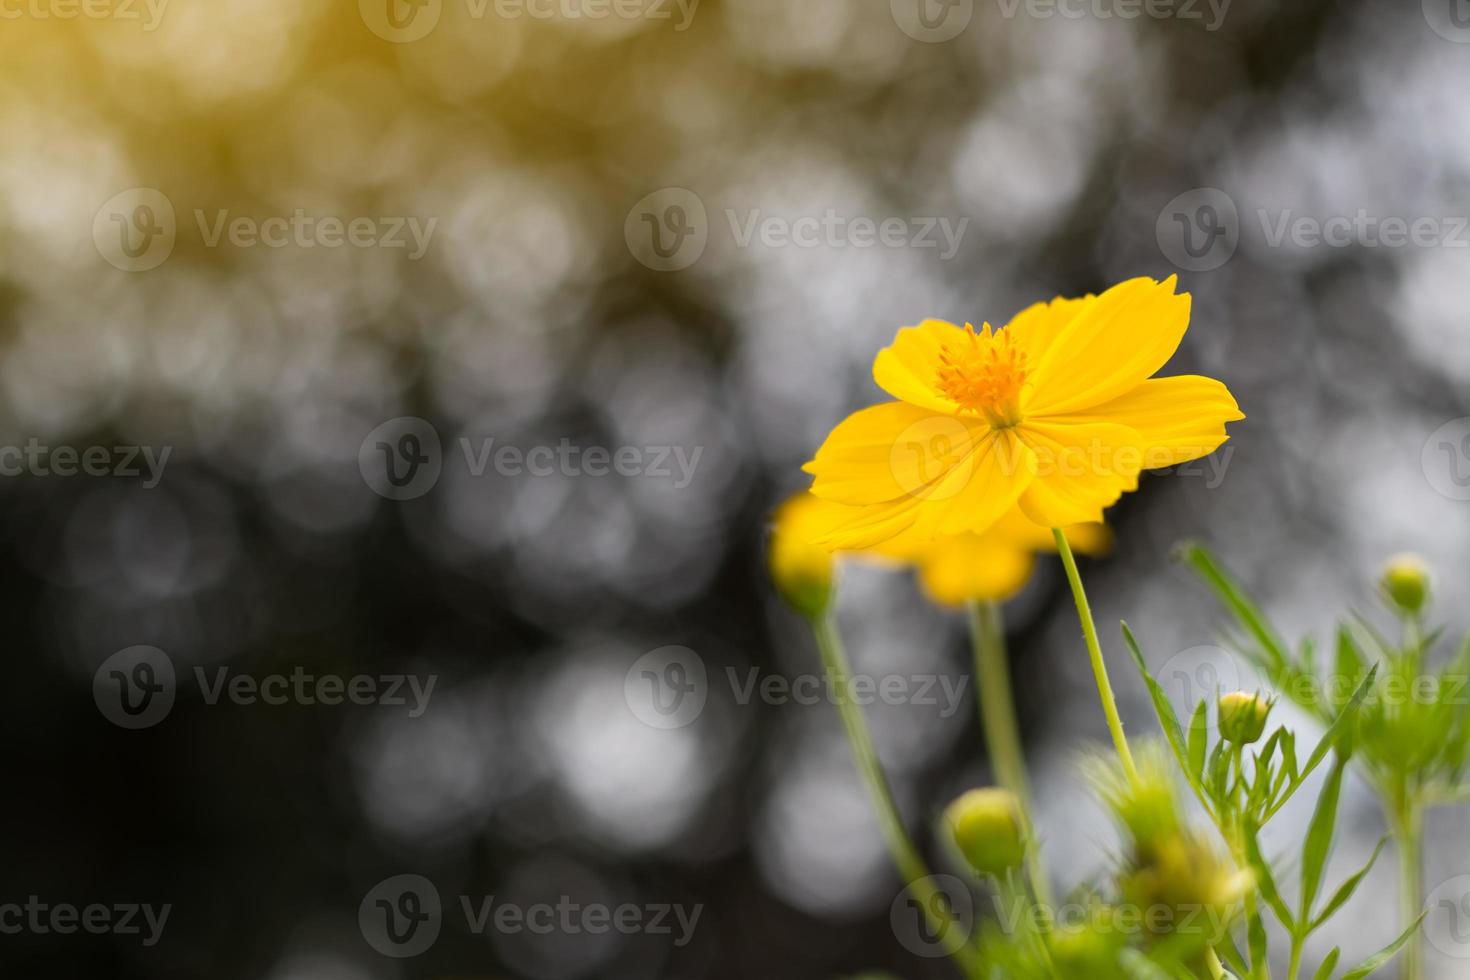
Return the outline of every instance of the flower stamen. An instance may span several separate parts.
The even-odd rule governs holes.
[[[1015,344],[1008,330],[994,330],[987,322],[979,333],[967,322],[963,338],[942,345],[936,381],[938,389],[964,410],[983,415],[997,428],[1008,428],[1021,422],[1020,399],[1027,375],[1026,352]]]

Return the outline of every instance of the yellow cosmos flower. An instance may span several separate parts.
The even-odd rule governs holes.
[[[876,383],[897,400],[858,411],[837,426],[804,470],[814,475],[813,494],[857,509],[824,540],[831,549],[865,549],[889,541],[914,542],[986,530],[1017,505],[1030,521],[1047,528],[1101,522],[1103,510],[1136,485],[1140,471],[1177,464],[1206,455],[1226,440],[1225,423],[1245,418],[1227,388],[1217,380],[1196,376],[1153,378],[1177,350],[1189,322],[1190,300],[1172,277],[1161,283],[1145,277],[1126,281],[1098,295],[1035,304],[1018,314],[1004,329],[961,327],[935,319],[899,330],[893,344],[879,352],[872,368]]]
[[[1057,551],[1052,532],[1031,521],[1017,508],[1013,508],[982,533],[967,533],[939,538],[918,549],[914,557],[921,586],[930,598],[941,604],[959,606],[973,600],[1005,601],[1018,593],[1030,578],[1040,551]],[[1069,547],[1086,554],[1100,554],[1108,549],[1112,537],[1105,525],[1092,523],[1064,528]]]
[[[1037,552],[1057,550],[1052,533],[1030,520],[1015,507],[982,533],[968,533],[921,542],[893,540],[868,549],[841,554],[881,562],[913,565],[926,595],[942,605],[963,605],[972,600],[1006,601],[1022,589],[1033,573]],[[811,610],[815,597],[824,601],[830,590],[834,556],[823,543],[840,527],[854,519],[857,508],[831,503],[804,492],[794,495],[776,511],[769,559],[772,576],[782,594],[801,611]],[[1087,554],[1101,554],[1111,545],[1111,533],[1102,524],[1085,524],[1063,529],[1070,547]]]
[[[768,556],[769,573],[780,594],[793,608],[809,617],[822,613],[830,601],[834,566],[834,555],[817,541],[833,527],[831,512],[816,498],[804,492],[790,497],[774,514]]]

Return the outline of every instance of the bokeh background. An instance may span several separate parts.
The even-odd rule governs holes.
[[[1106,0],[1061,9],[1020,0],[703,0],[693,8],[646,0],[632,16],[591,17],[588,2],[531,9],[461,0],[174,0],[70,10],[62,0],[4,5],[0,42],[0,445],[169,451],[159,479],[44,473],[34,464],[0,480],[0,549],[8,667],[0,693],[0,901],[172,904],[164,936],[0,935],[6,976],[324,980],[451,978],[951,976],[892,926],[898,887],[830,705],[739,703],[726,669],[792,678],[818,670],[809,637],[773,595],[761,568],[766,519],[833,422],[880,397],[867,368],[897,326],[928,316],[999,323],[1035,299],[1098,290],[1123,277],[1177,274],[1194,297],[1194,324],[1174,366],[1226,379],[1250,418],[1201,466],[1152,478],[1113,512],[1117,550],[1085,568],[1131,729],[1152,730],[1151,714],[1115,636],[1125,616],[1181,701],[1236,682],[1217,610],[1169,554],[1182,537],[1210,541],[1295,637],[1372,600],[1370,580],[1389,553],[1413,548],[1437,565],[1441,617],[1465,629],[1470,482],[1470,234],[1454,216],[1470,214],[1470,21],[1453,1],[1176,3],[1158,17]],[[1056,567],[1050,562],[1007,611],[1020,709],[1052,869],[1065,885],[1105,872],[1113,835],[1076,774],[1079,752],[1106,734]],[[404,873],[427,877],[444,898],[699,905],[692,942],[645,934],[472,934],[451,911],[433,948],[409,960],[381,956],[359,930],[359,905],[379,881]],[[926,603],[904,573],[856,568],[844,578],[841,620],[860,672],[968,677],[962,619]],[[944,801],[989,777],[970,698],[954,706],[875,705],[869,717],[905,811],[941,866],[928,828]],[[242,674],[434,676],[429,708],[207,703],[193,668]],[[169,716],[139,731],[112,724],[92,697],[99,665],[140,643],[165,651],[180,678]],[[300,213],[433,228],[423,249],[291,241],[279,248],[207,235],[222,211],[249,224]],[[624,681],[641,656],[671,645],[694,651],[710,677],[704,711],[677,729],[645,724]],[[634,448],[642,463],[628,474],[475,472],[469,446]],[[1310,953],[1368,954],[1394,934],[1388,862]],[[400,494],[370,475],[378,441],[401,444],[403,417],[422,418],[441,442],[439,474]],[[1359,215],[1435,221],[1439,236],[1394,246],[1356,229],[1338,244],[1275,239],[1278,222]],[[1363,861],[1383,827],[1364,786],[1350,784],[1334,876]],[[1431,815],[1428,885],[1470,871],[1464,810]],[[877,245],[843,223],[796,243],[779,228],[828,215],[897,229]],[[1429,949],[1430,976],[1463,978],[1470,964]],[[1308,816],[1293,808],[1275,829],[1285,850]],[[652,465],[661,451],[696,461],[689,473]]]

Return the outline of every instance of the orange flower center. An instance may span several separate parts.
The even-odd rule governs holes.
[[[966,332],[960,339],[942,344],[936,382],[940,391],[965,410],[984,415],[997,429],[1013,426],[1021,420],[1020,397],[1027,375],[1026,352],[1012,342],[1010,331],[994,330],[986,323],[978,334],[967,322]]]

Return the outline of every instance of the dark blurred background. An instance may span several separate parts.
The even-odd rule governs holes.
[[[1221,616],[1169,554],[1185,536],[1210,541],[1294,637],[1372,601],[1370,581],[1390,552],[1416,549],[1437,566],[1441,616],[1464,629],[1470,534],[1470,241],[1469,12],[1458,2],[1023,0],[644,0],[628,5],[498,0],[116,0],[23,0],[0,18],[0,448],[0,564],[10,669],[0,690],[0,903],[86,906],[171,908],[161,931],[0,929],[4,976],[301,980],[453,978],[953,976],[899,925],[898,886],[830,704],[740,694],[749,671],[790,681],[819,669],[803,624],[777,602],[762,570],[766,521],[832,423],[880,397],[867,370],[897,327],[930,316],[999,324],[1031,301],[1174,272],[1194,297],[1194,325],[1170,372],[1222,377],[1250,416],[1210,460],[1151,479],[1113,512],[1118,548],[1085,569],[1132,731],[1154,727],[1114,628],[1126,616],[1179,702],[1254,680],[1219,646]],[[1006,612],[1023,725],[1052,873],[1066,886],[1106,873],[1113,836],[1076,773],[1079,753],[1106,733],[1058,569],[1049,562]],[[953,794],[988,779],[969,687],[949,700],[875,705],[868,714],[902,804],[937,866],[955,871],[928,828]],[[861,673],[968,682],[963,621],[926,603],[904,573],[854,567],[843,579],[842,626]],[[473,929],[460,904],[634,906],[639,929]],[[1394,935],[1389,862],[1335,925],[1312,941],[1309,965],[1338,942],[1352,960]],[[361,688],[370,705],[213,694],[217,679],[293,677]],[[1366,787],[1351,783],[1333,876],[1362,863],[1383,827]],[[1470,871],[1463,810],[1431,815],[1428,885]],[[421,913],[438,896],[437,939],[407,958],[379,912]],[[659,713],[642,681],[705,672],[697,704],[682,716]],[[1467,960],[1429,949],[1430,977],[1470,977]],[[656,906],[699,914],[689,932],[652,928]],[[1284,848],[1309,815],[1291,809],[1275,828]]]

